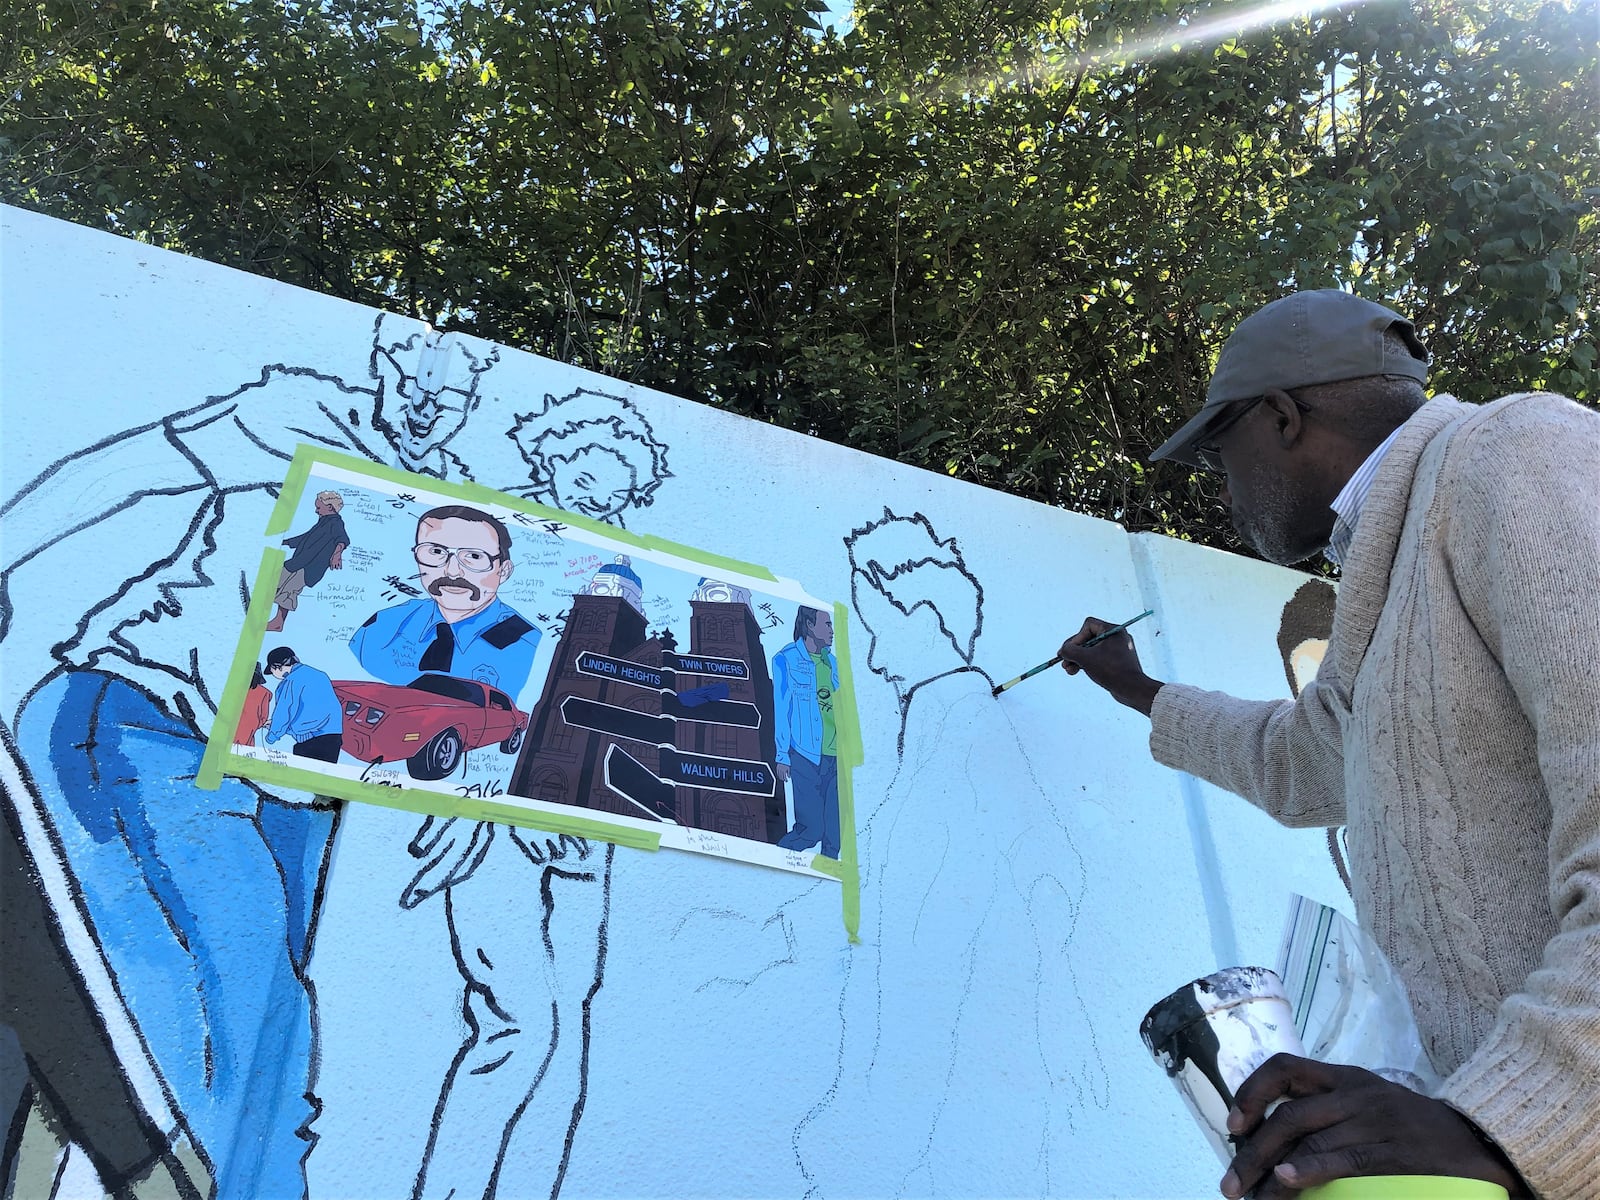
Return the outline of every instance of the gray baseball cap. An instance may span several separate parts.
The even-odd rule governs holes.
[[[1202,408],[1151,455],[1151,461],[1170,459],[1193,466],[1203,466],[1193,450],[1222,408],[1237,400],[1257,397],[1274,388],[1283,390],[1378,375],[1399,375],[1425,382],[1430,358],[1411,322],[1391,309],[1341,290],[1301,291],[1271,302],[1241,321],[1222,348]],[[1383,334],[1393,328],[1410,351],[1402,356],[1388,352]]]

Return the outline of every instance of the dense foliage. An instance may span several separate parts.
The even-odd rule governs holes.
[[[1251,28],[1251,5],[1196,6],[1159,0],[862,0],[848,33],[821,28],[817,0],[489,0],[362,0],[5,0],[0,29],[0,199],[351,299],[387,307],[957,476],[1148,529],[1225,542],[1204,481],[1142,459],[1199,402],[1214,349],[1240,315],[1291,286],[1343,284],[1414,313],[1437,352],[1434,386],[1475,400],[1534,385],[1600,401],[1595,335],[1600,29],[1593,0],[1381,0]]]

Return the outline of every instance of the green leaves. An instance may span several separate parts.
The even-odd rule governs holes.
[[[0,49],[0,151],[5,199],[338,295],[416,315],[940,471],[1160,532],[1227,544],[1208,482],[1145,456],[1200,403],[1215,350],[1245,312],[1295,286],[1348,286],[1414,313],[1436,352],[1435,386],[1473,399],[1538,385],[1597,400],[1594,261],[1600,232],[1594,19],[1588,0],[1466,0],[1380,5],[1192,39],[1204,16],[1177,1],[861,0],[849,28],[819,30],[822,0],[446,0],[417,8],[400,0],[44,0],[22,6]]]

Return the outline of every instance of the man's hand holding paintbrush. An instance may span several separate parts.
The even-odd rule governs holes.
[[[1143,672],[1133,638],[1125,628],[1096,617],[1087,617],[1080,629],[1062,644],[1057,657],[1068,674],[1076,674],[1081,670],[1120,703],[1149,717],[1156,695],[1164,684]]]

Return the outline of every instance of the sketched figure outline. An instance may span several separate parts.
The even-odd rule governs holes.
[[[481,351],[404,318],[376,314],[365,379],[355,383],[309,366],[269,363],[249,382],[63,455],[7,497],[0,509],[8,532],[0,561],[0,638],[5,642],[14,726],[64,839],[33,850],[56,858],[100,916],[101,950],[120,962],[147,1052],[172,1081],[175,1101],[218,1166],[217,1197],[301,1193],[319,1104],[313,1093],[318,1034],[308,967],[339,811],[230,779],[219,793],[196,793],[186,782],[198,766],[224,669],[196,626],[239,619],[248,603],[254,563],[230,562],[222,527],[258,528],[275,500],[296,442],[326,446],[443,479],[475,477],[457,438],[469,420],[483,421],[481,380],[500,358],[498,346]],[[39,604],[35,599],[62,564],[95,563],[91,576],[76,571],[83,606]],[[275,1062],[238,1058],[255,1019],[284,1012],[290,1027],[273,1034]],[[210,902],[221,856],[232,866],[237,888],[226,904]],[[603,936],[611,859],[598,886]]]
[[[453,957],[464,983],[461,1011],[466,1036],[450,1062],[433,1111],[427,1143],[411,1194],[412,1198],[496,1196],[507,1159],[548,1165],[551,1200],[560,1193],[587,1098],[593,1001],[604,980],[614,846],[575,837],[488,823],[427,817],[407,849],[423,863],[401,894],[400,907],[410,911],[439,893],[444,896]],[[545,1080],[566,1072],[577,1079],[577,1092],[551,1096]],[[591,922],[594,930],[592,967],[582,953],[573,967],[564,962],[569,950],[588,945]],[[550,927],[559,914],[577,925],[578,932],[557,938]],[[455,886],[481,870],[497,879],[458,891]],[[525,912],[537,912],[537,950],[528,942]],[[454,1151],[448,1167],[434,1168],[440,1144]],[[576,1009],[578,1029],[563,1032],[561,1019]],[[496,1121],[483,1115],[496,1110],[505,1115]],[[489,854],[495,843],[503,845],[498,857]],[[488,909],[471,911],[479,901]]]
[[[1032,981],[1030,1012],[1013,1014],[1033,1032],[1025,1097],[994,1130],[990,1148],[1017,1160],[999,1191],[1051,1193],[1051,1145],[1076,1112],[1109,1105],[1109,1081],[1072,966],[1070,947],[1085,888],[1083,864],[1070,832],[1003,710],[991,697],[992,679],[973,663],[983,624],[984,589],[954,537],[942,538],[921,512],[900,516],[886,505],[881,516],[859,525],[843,540],[851,568],[852,607],[868,635],[868,669],[893,686],[901,715],[895,768],[879,803],[860,823],[864,945],[851,954],[840,996],[839,1069],[826,1093],[797,1125],[791,1143],[809,1195],[850,1194],[889,1180],[895,1194],[947,1192],[981,1166],[963,1161],[962,1145],[987,1118],[963,1109],[964,1130],[945,1129],[947,1107],[1007,1052],[994,1030],[1018,976]],[[882,1177],[851,1176],[846,1143],[852,1136],[873,1149]],[[997,760],[996,745],[1009,745],[1012,766],[1000,780],[975,760],[971,747],[982,744],[986,763]],[[1058,1014],[1078,1032],[1069,1046],[1042,1022]],[[1024,1110],[1040,1114],[1025,1148],[1016,1114]]]
[[[602,983],[614,847],[607,844],[601,869],[592,981],[586,959],[569,968],[549,934],[557,893],[571,897],[565,904],[595,906],[594,897],[578,903],[574,883],[594,882],[596,845],[583,838],[538,836],[531,831],[457,818],[425,818],[408,850],[424,862],[400,896],[399,907],[408,911],[442,893],[455,964],[463,981],[464,1039],[442,1083],[412,1198],[495,1196],[502,1164],[514,1144],[541,1158],[557,1143],[562,1151],[552,1167],[552,1198],[562,1185],[587,1093],[590,1003]],[[507,434],[530,469],[530,483],[505,490],[623,527],[627,509],[648,506],[667,478],[667,448],[631,401],[589,389],[579,389],[561,398],[546,392],[542,408],[517,414]],[[581,1010],[581,1039],[576,1052],[577,1096],[569,1115],[542,1085],[573,1052],[572,1038],[560,1039],[563,1019],[576,1006]],[[627,483],[612,488],[578,467],[596,451],[627,466]],[[546,950],[538,972],[509,968],[537,940]],[[526,1027],[544,1018],[538,1007],[548,1001],[550,1042],[543,1051]],[[537,890],[543,906],[495,907],[495,895],[527,896]],[[498,1107],[506,1113],[498,1126],[484,1121],[477,1113]],[[498,888],[484,881],[465,887],[479,873],[498,876]],[[492,1130],[499,1139],[492,1147],[484,1139]]]

